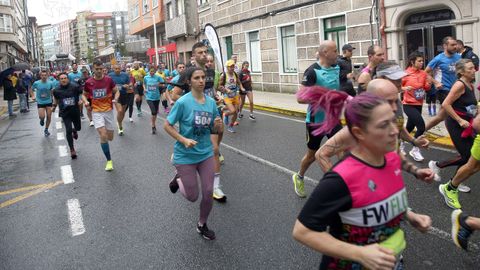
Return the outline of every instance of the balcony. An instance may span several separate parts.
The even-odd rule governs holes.
[[[187,35],[187,31],[186,16],[187,15],[183,14],[179,16],[165,22],[166,35],[167,39],[174,38]]]

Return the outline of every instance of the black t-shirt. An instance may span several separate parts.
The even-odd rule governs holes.
[[[60,85],[54,89],[53,94],[58,103],[59,108],[62,115],[64,115],[71,111],[75,110],[79,110],[78,104],[79,100],[79,97],[82,93],[82,91],[78,84],[72,83],[67,84],[69,85],[64,86]]]
[[[313,86],[315,85],[317,80],[316,75],[315,69],[321,69],[321,66],[316,62],[310,66],[305,70],[303,78],[301,84],[305,86]]]
[[[215,70],[208,68],[204,70],[206,74],[205,83],[205,89],[204,91],[206,95],[211,97],[214,98],[215,92],[214,88],[215,74]],[[183,90],[183,94],[190,92],[190,88],[188,84],[187,82],[186,84],[187,77],[186,79],[187,74],[191,74],[191,70],[195,68],[196,67],[191,67],[184,70],[181,74],[179,79],[177,83],[172,85],[179,87]]]

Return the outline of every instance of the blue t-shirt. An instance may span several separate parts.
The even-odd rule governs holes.
[[[172,91],[174,87],[174,84],[175,86],[178,82],[180,78],[180,75],[178,74],[169,82],[171,83],[167,85],[167,90]]]
[[[57,80],[52,76],[51,75],[48,79],[49,81],[53,83],[55,89],[56,88],[59,86],[59,81]]]
[[[176,69],[172,71],[172,77],[177,77],[175,76],[179,75],[179,73]]]
[[[330,89],[338,90],[340,86],[339,77],[340,69],[338,65],[331,67],[323,67],[316,63],[311,66],[305,71],[303,81],[302,79],[302,84],[306,86],[311,86],[316,85],[324,87]],[[323,111],[320,111],[313,115],[311,113],[310,105],[307,110],[306,123],[319,123],[324,121],[325,115]]]
[[[159,83],[164,83],[164,82],[163,78],[159,75],[155,74],[151,77],[149,73],[148,75],[144,77],[145,92],[146,99],[149,100],[155,101],[156,100],[160,100],[160,90]]]
[[[449,91],[457,79],[455,72],[455,64],[461,59],[460,55],[455,53],[450,57],[446,57],[445,53],[441,53],[435,57],[428,63],[428,67],[429,67],[433,70],[434,78],[437,81],[443,83],[443,88],[436,90],[443,91]]]
[[[191,92],[189,92],[178,99],[167,117],[167,120],[172,126],[179,122],[179,132],[183,137],[194,140],[198,143],[193,148],[187,148],[181,143],[177,141],[174,146],[174,151],[173,164],[195,164],[205,160],[213,156],[213,149],[210,137],[211,131],[213,127],[214,120],[218,115],[215,101],[211,98],[205,95],[205,103],[201,104],[196,101]]]
[[[128,74],[124,72],[120,72],[118,75],[114,72],[112,72],[108,74],[109,78],[110,76],[114,82],[122,95],[127,93],[127,89],[124,87],[122,86],[125,84],[129,84],[130,82],[130,78]]]
[[[55,87],[53,82],[48,80],[45,83],[40,80],[33,82],[32,88],[35,92],[36,96],[37,104],[43,105],[44,104],[51,104],[52,102],[51,94],[53,90]]]
[[[69,81],[78,84],[78,80],[82,77],[82,73],[77,71],[76,73],[72,72],[69,73],[68,76]]]

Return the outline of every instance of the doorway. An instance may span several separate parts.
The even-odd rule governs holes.
[[[450,24],[450,20],[456,19],[452,11],[447,9],[448,10],[443,10],[431,11],[413,14],[408,17],[405,24],[406,34],[406,59],[408,59],[408,55],[414,51],[418,51],[424,54],[425,58],[425,67],[430,60],[443,51],[442,41],[444,37],[449,36],[455,37],[455,27]]]

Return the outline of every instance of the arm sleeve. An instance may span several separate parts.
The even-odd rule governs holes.
[[[347,65],[346,61],[342,60],[343,59],[338,59],[337,64],[338,65],[340,69],[339,76],[339,80],[342,81],[347,81],[347,75],[350,73],[346,65]]]
[[[336,172],[327,172],[324,176],[310,196],[300,213],[298,219],[303,225],[312,230],[321,232],[326,231],[328,225],[332,224],[337,217],[338,219],[338,212],[345,211],[351,208],[352,200],[348,188],[342,178]]]
[[[311,86],[315,85],[316,79],[316,74],[314,69],[312,68],[308,68],[305,72],[301,84],[305,86]]]
[[[169,123],[169,124],[173,126],[174,125],[181,119],[183,111],[183,101],[179,99],[174,105],[168,115],[167,120]]]

